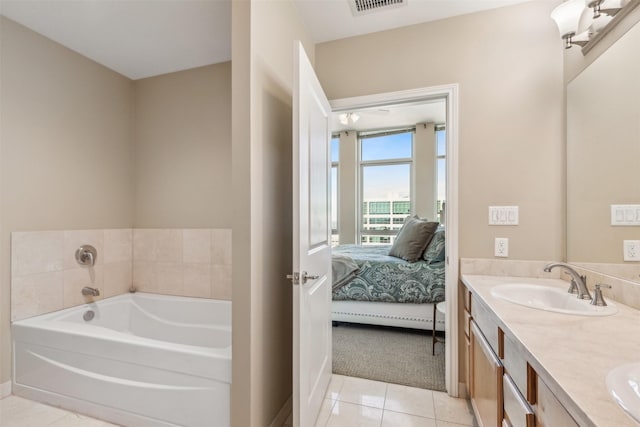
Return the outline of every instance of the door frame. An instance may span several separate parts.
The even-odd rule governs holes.
[[[458,238],[459,223],[458,216],[459,205],[458,192],[458,168],[459,156],[458,152],[459,100],[459,85],[455,83],[446,85],[421,88],[331,100],[330,103],[333,113],[380,107],[405,103],[413,103],[438,99],[446,99],[446,204],[446,213],[447,236],[446,241],[445,300],[446,304],[445,325],[445,333],[450,338],[445,341],[445,374],[446,388],[449,395],[453,397],[458,397],[461,389],[459,378],[459,348],[458,344],[459,326],[457,313],[458,303],[458,275],[459,271]]]

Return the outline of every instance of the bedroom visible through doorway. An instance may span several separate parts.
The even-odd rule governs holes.
[[[334,282],[332,309],[334,373],[441,391],[446,391],[445,316],[434,308],[436,304],[445,301],[446,259],[447,132],[448,98],[436,97],[415,102],[384,105],[335,114],[331,147],[331,211]],[[434,329],[438,340],[433,344]]]

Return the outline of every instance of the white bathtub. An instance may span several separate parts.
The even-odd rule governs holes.
[[[231,344],[231,302],[214,300],[135,293],[109,298],[97,302],[19,321],[12,323],[13,347],[13,390],[15,394],[73,410],[127,426],[181,426],[224,427],[230,424]],[[82,320],[86,310],[91,310],[96,314],[92,321]]]

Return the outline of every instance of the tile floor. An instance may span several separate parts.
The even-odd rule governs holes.
[[[115,427],[115,425],[103,421],[80,415],[55,407],[43,404],[12,395],[0,400],[0,427]]]
[[[446,393],[338,375],[333,375],[316,427],[370,427],[450,427],[477,426],[468,400],[451,398]],[[114,427],[114,424],[73,413],[65,410],[14,396],[10,396],[0,400],[0,427]],[[285,425],[291,426],[291,416]]]
[[[446,393],[333,374],[316,427],[420,427],[450,427],[477,426],[470,404],[467,400],[448,397]],[[291,416],[285,425],[291,426]]]

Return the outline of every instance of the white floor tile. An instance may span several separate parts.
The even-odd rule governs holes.
[[[475,418],[470,404],[468,400],[449,397],[446,393],[433,391],[434,398],[435,418],[440,421],[447,421],[447,422],[460,424],[466,426],[475,426]]]
[[[103,421],[80,415],[58,408],[12,395],[4,399],[0,400],[0,426],[5,427],[110,427],[117,427],[116,425]]]
[[[380,427],[381,425],[383,410],[367,406],[353,404],[345,402],[336,401],[331,412],[331,414],[326,427]]]
[[[333,374],[333,375],[324,398],[330,398],[328,399],[336,400],[342,388],[344,381],[346,377],[341,375]]]
[[[325,427],[332,413],[332,409],[335,403],[335,400],[325,398],[321,407],[315,427]]]
[[[445,421],[440,420],[436,420],[436,427],[468,427],[468,426],[463,424],[453,423]],[[474,426],[476,425],[475,423]]]
[[[69,413],[69,414],[49,425],[46,427],[104,427],[112,425],[107,423],[103,421],[83,416],[73,413]]]
[[[382,423],[381,427],[437,427],[435,419],[422,417],[408,414],[390,411],[385,409],[383,415]]]
[[[433,391],[424,389],[393,384],[388,384],[385,402],[384,409],[423,417],[435,418]]]
[[[0,410],[2,422],[2,427],[22,427],[26,426],[35,427],[45,427],[66,416],[69,412],[53,407],[35,402],[15,396],[10,396],[0,401]]]
[[[340,393],[338,395],[338,401],[373,407],[382,409],[384,405],[387,383],[352,377],[345,377]]]

